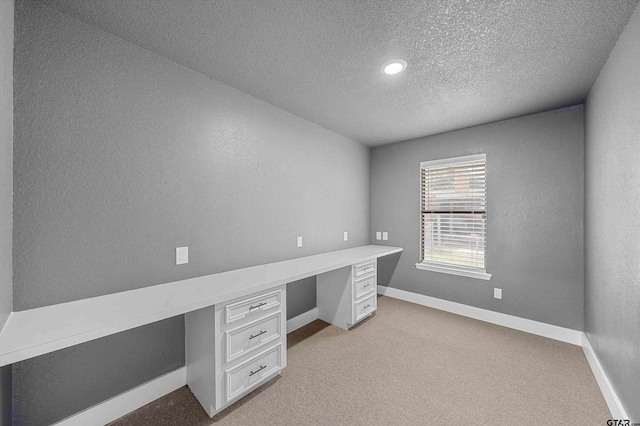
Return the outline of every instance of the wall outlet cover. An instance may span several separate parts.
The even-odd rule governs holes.
[[[387,239],[388,241],[388,232],[382,232],[382,239],[386,241]]]
[[[176,265],[185,264],[189,263],[188,262],[188,247],[180,247],[176,248]]]
[[[494,288],[494,298],[498,299],[502,299],[502,289],[500,288]]]
[[[343,236],[344,241],[348,241],[348,232],[346,231],[344,231]]]
[[[303,243],[302,242],[302,236],[298,236],[297,239],[297,247],[302,247]]]
[[[382,235],[381,237],[382,233],[380,232],[376,232],[376,240],[380,240],[382,239]]]

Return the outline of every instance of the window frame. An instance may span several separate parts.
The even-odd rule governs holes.
[[[486,272],[487,258],[487,248],[486,243],[484,249],[484,268],[472,267],[442,263],[438,263],[422,260],[424,232],[422,214],[423,216],[422,203],[422,197],[424,189],[422,185],[422,168],[427,167],[440,165],[461,163],[482,160],[485,162],[485,182],[487,177],[486,168],[486,153],[440,159],[436,160],[426,161],[420,163],[420,189],[419,193],[420,201],[420,232],[419,230],[420,240],[419,253],[421,261],[415,264],[416,268],[420,270],[424,270],[485,280],[488,280],[493,276]],[[486,185],[485,187],[485,200],[487,195]],[[485,228],[485,240],[487,237],[487,232]],[[485,219],[486,221],[487,212],[485,208]]]

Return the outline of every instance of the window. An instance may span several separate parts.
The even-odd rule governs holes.
[[[421,259],[416,268],[465,276],[489,280],[491,275],[486,273],[486,154],[430,161],[421,163]]]

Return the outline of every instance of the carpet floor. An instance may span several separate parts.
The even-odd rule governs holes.
[[[387,297],[378,297],[378,312],[347,332],[318,320],[288,335],[288,365],[279,376],[210,419],[186,386],[112,422],[109,426],[176,425],[433,425],[546,425],[550,424],[605,425],[611,415],[580,347]]]

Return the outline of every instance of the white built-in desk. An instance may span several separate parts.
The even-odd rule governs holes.
[[[102,296],[12,313],[0,334],[0,366],[7,365],[175,316],[277,288],[290,282],[372,260],[402,251],[403,248],[369,245],[241,269]]]

